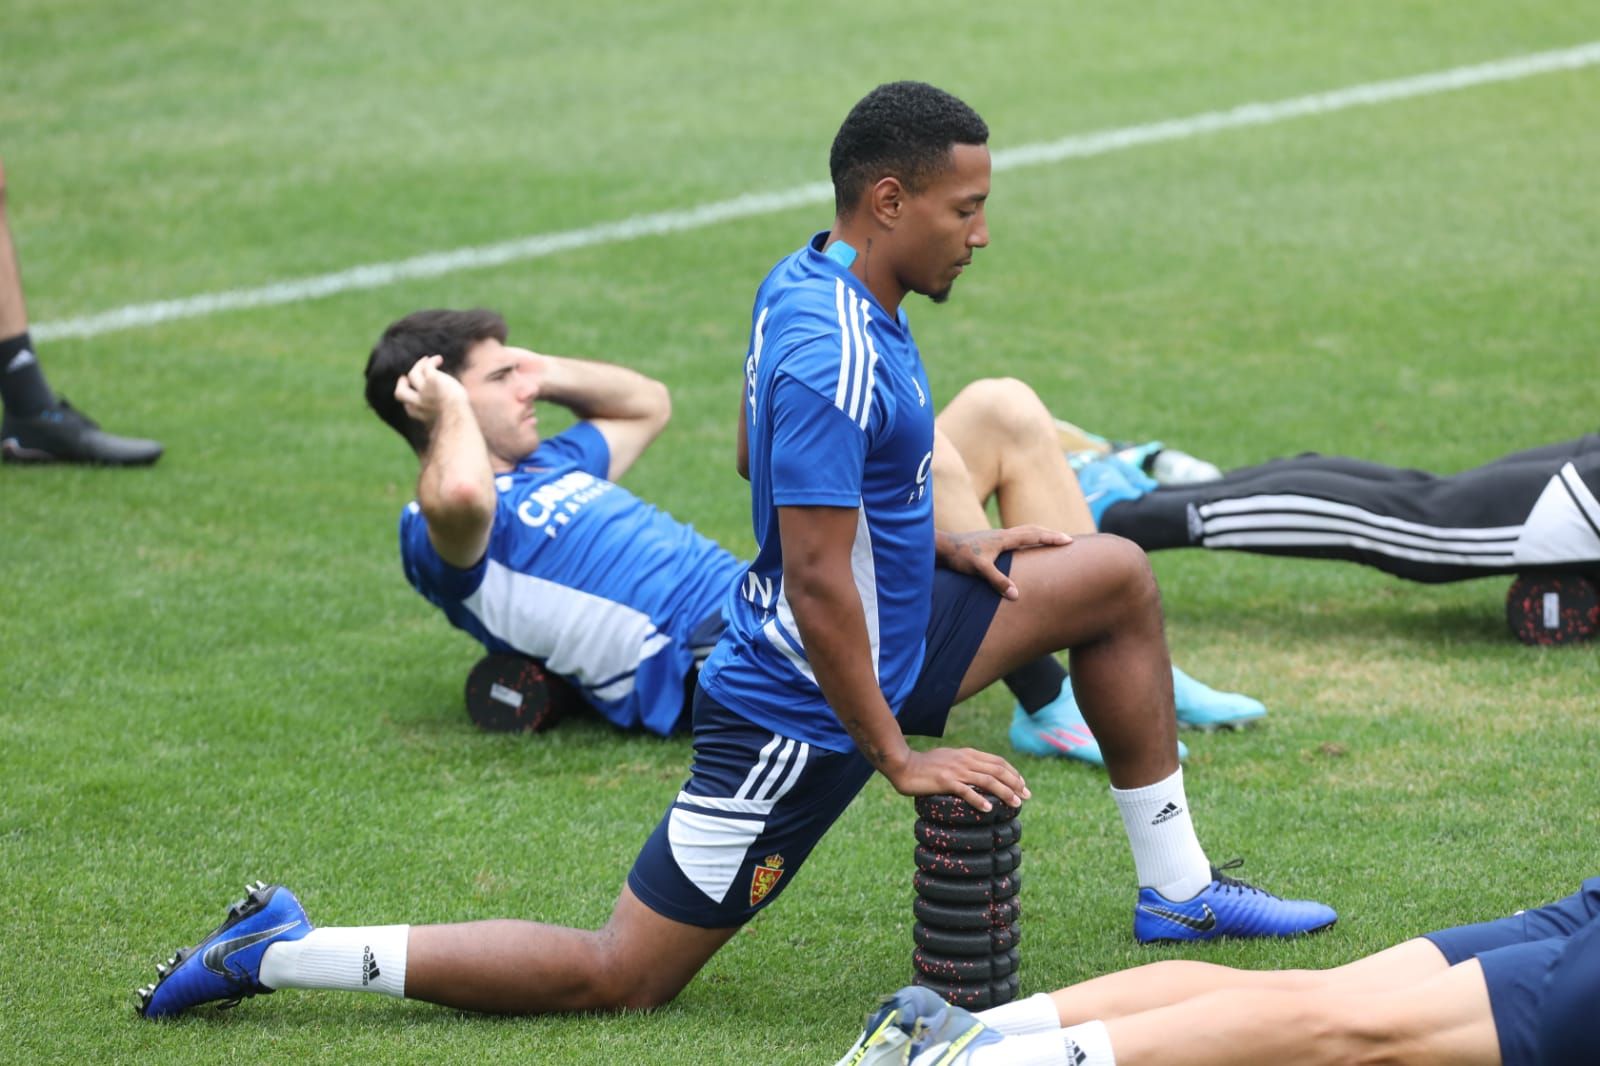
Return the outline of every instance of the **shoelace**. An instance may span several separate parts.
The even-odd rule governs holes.
[[[1277,899],[1282,898],[1241,880],[1227,876],[1223,871],[1235,869],[1242,867],[1244,863],[1243,857],[1237,857],[1219,866],[1213,865],[1211,869],[1214,881],[1228,891],[1251,892]]]

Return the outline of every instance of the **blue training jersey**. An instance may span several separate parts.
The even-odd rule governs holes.
[[[883,694],[896,714],[918,677],[931,602],[935,547],[930,474],[934,419],[927,378],[903,312],[891,316],[842,264],[821,251],[824,232],[775,266],[757,291],[746,370],[746,418],[754,532],[761,549],[723,606],[728,628],[701,673],[701,684],[716,701],[762,727],[834,751],[852,751],[854,744],[821,694],[783,588],[778,506],[849,507],[859,514],[850,567],[863,606],[874,668]]]
[[[426,521],[415,500],[403,510],[400,526],[401,554],[407,578],[419,592],[491,652],[518,652],[544,660],[548,669],[572,682],[595,708],[616,725],[667,734],[680,724],[687,677],[695,662],[694,630],[718,611],[729,587],[742,575],[743,563],[712,541],[605,478],[610,456],[604,436],[591,423],[581,422],[543,443],[510,473],[497,476],[498,503],[486,556],[475,566],[461,571],[442,560],[429,540]]]

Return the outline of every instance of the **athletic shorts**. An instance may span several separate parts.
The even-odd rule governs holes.
[[[1552,983],[1564,990],[1574,981],[1587,982],[1591,1002],[1600,1010],[1600,959],[1588,958],[1588,968],[1571,957],[1577,952],[1593,955],[1584,945],[1598,944],[1594,930],[1600,927],[1600,879],[1587,879],[1577,893],[1549,905],[1493,921],[1441,930],[1424,937],[1438,947],[1451,965],[1476,957],[1482,968],[1500,1045],[1502,1066],[1551,1066],[1568,1060],[1547,1057],[1542,1050],[1549,1041],[1574,1043],[1581,1037],[1587,1041],[1593,1027],[1586,1024],[1580,1035],[1565,1033],[1579,1019],[1546,1021],[1548,1011],[1561,997],[1551,998]],[[1549,1029],[1548,1039],[1540,1035],[1543,1029]]]
[[[813,848],[871,777],[874,769],[857,751],[833,752],[760,728],[697,690],[694,707],[694,758],[689,779],[644,846],[629,875],[628,885],[643,903],[668,919],[705,928],[738,927],[776,899],[790,884]],[[991,623],[1000,598],[986,581],[941,569],[936,571],[924,659],[917,683],[896,717],[904,734],[940,737],[959,686]],[[996,559],[1001,570],[1009,573],[1010,553]]]

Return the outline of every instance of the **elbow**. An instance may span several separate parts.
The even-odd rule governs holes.
[[[422,501],[425,515],[430,523],[458,527],[492,522],[496,506],[496,495],[492,479],[484,481],[474,478],[456,478],[441,481],[431,495],[432,499]]]
[[[664,430],[670,421],[672,410],[671,392],[664,383],[651,379],[645,396],[646,406],[645,418],[651,429],[652,439]]]

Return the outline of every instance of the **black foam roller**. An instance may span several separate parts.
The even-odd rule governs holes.
[[[914,830],[919,843],[931,849],[951,853],[970,853],[991,852],[1018,844],[1022,837],[1022,823],[1017,820],[990,826],[968,827],[953,827],[941,826],[919,818],[915,823]]]
[[[1019,902],[1015,897],[996,903],[981,905],[943,903],[918,897],[914,901],[913,908],[916,919],[930,926],[953,930],[977,930],[998,928],[1014,924],[1020,917],[1021,911]]]
[[[997,928],[969,930],[951,930],[930,926],[917,921],[913,928],[913,938],[916,945],[945,956],[975,956],[988,955],[1009,951],[1020,943],[1021,931],[1018,925],[1005,925]]]
[[[919,870],[914,874],[914,889],[924,899],[955,904],[982,904],[1011,899],[1018,894],[1020,887],[1020,872],[1010,873],[990,878],[956,878],[935,876]]]

